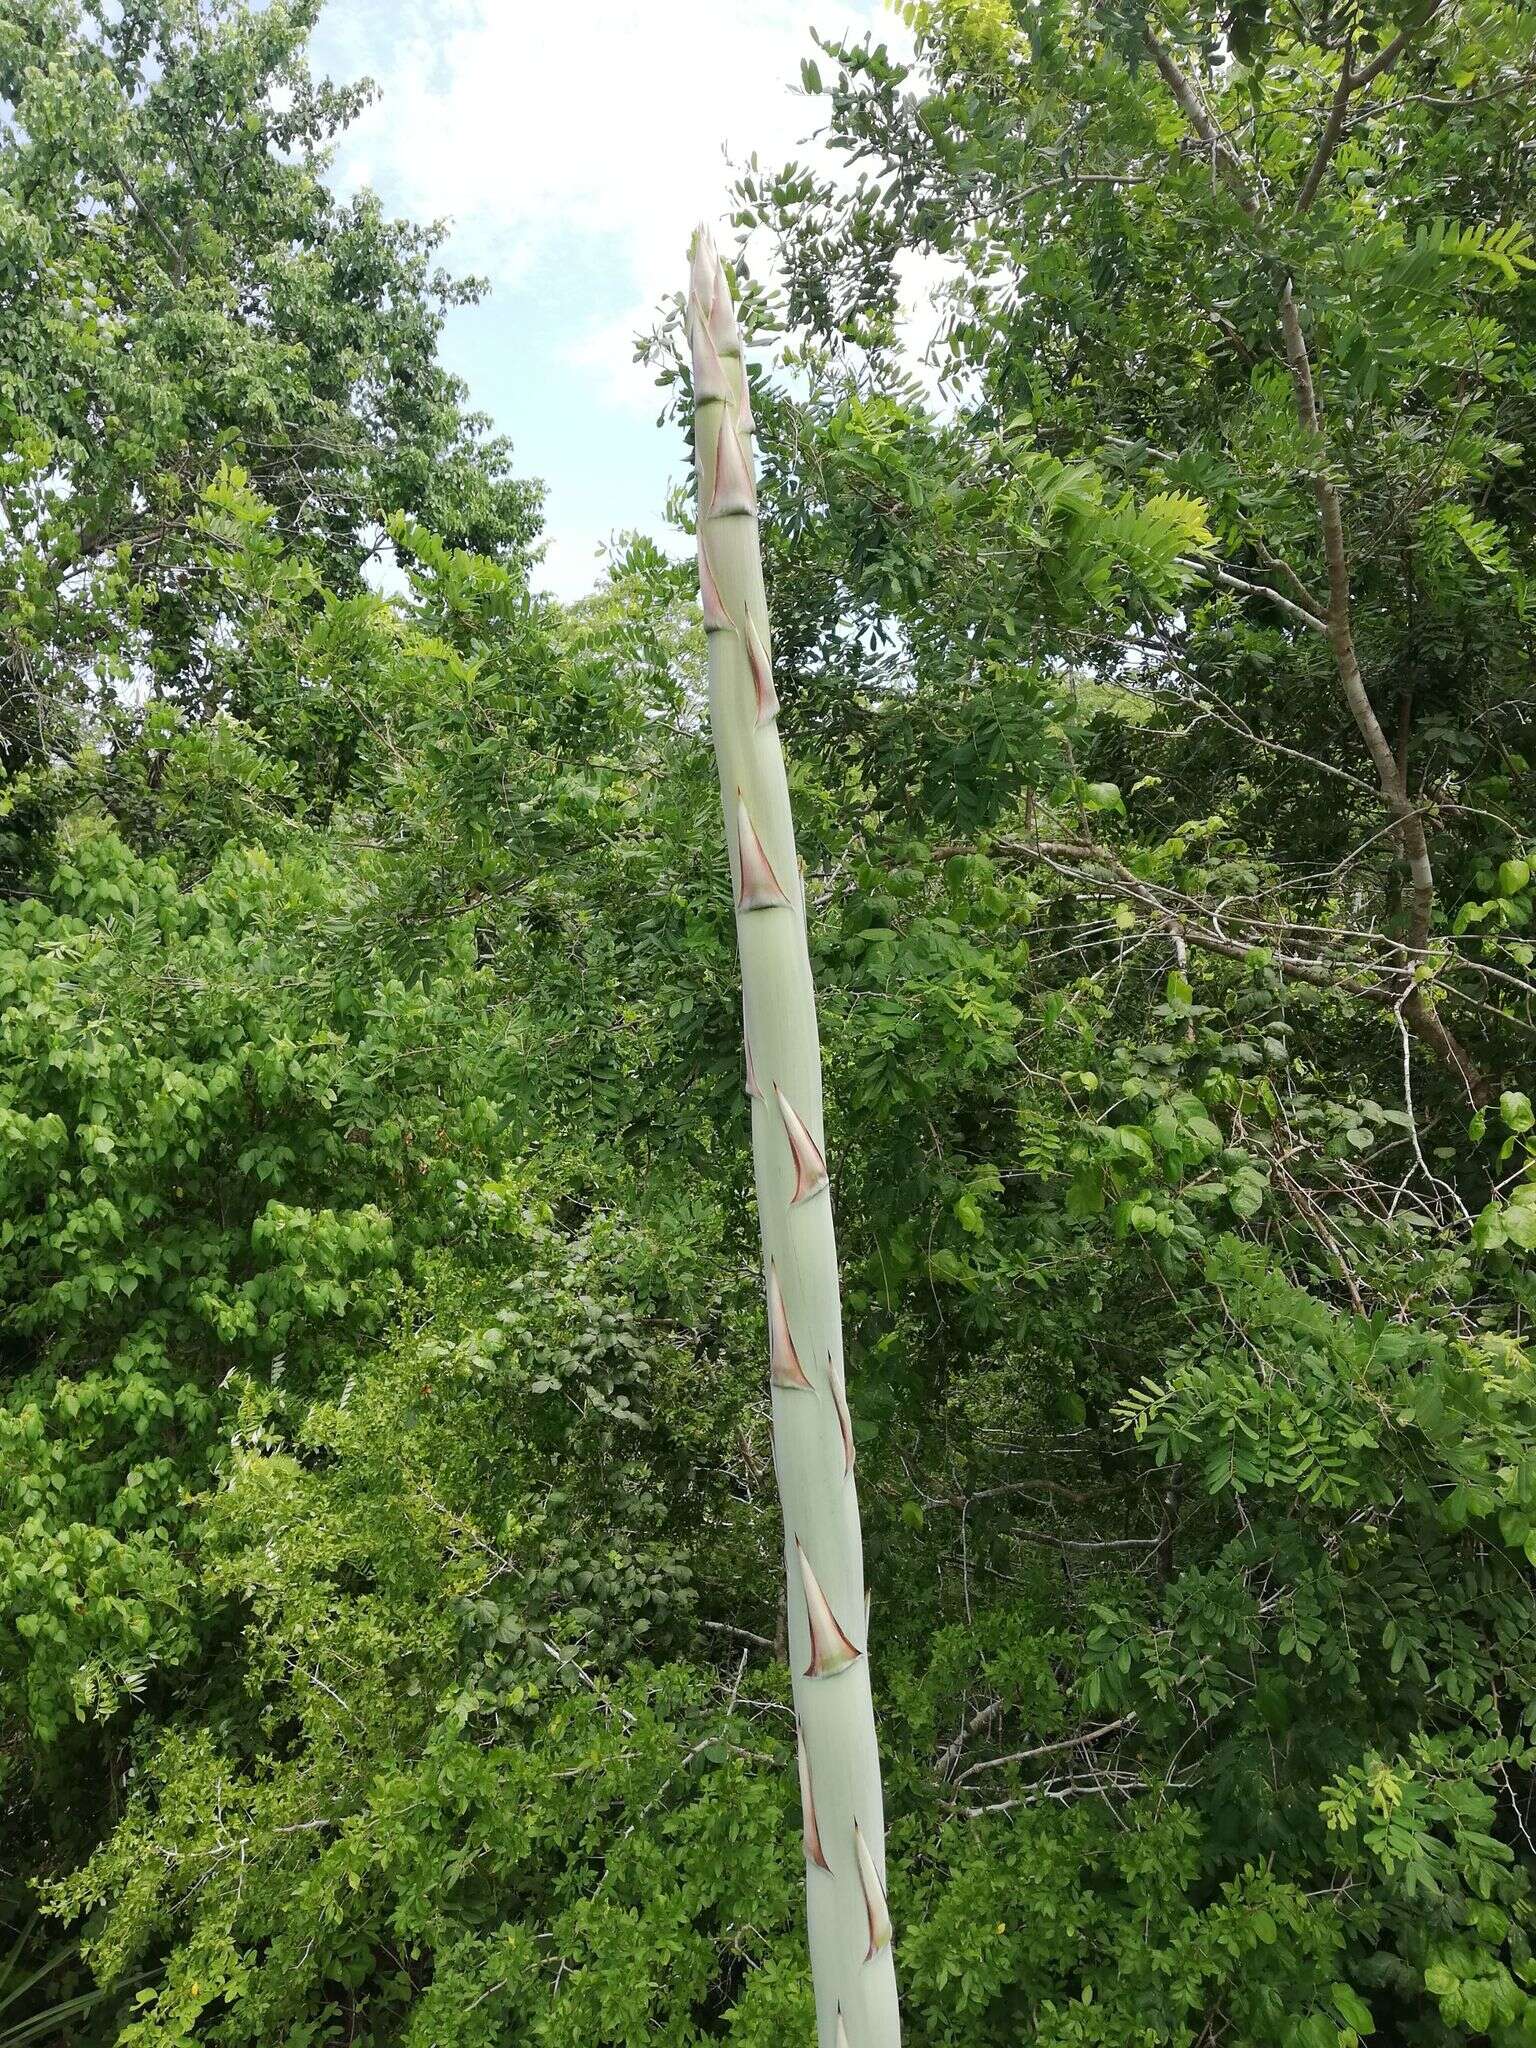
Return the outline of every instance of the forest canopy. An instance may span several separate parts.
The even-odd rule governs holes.
[[[746,339],[774,664],[818,988],[905,2032],[914,2048],[1352,2048],[1536,2041],[1536,1368],[1535,703],[1536,11],[1508,0],[1341,7],[916,0],[906,41],[808,42],[800,88],[838,163],[746,164],[724,238]],[[309,71],[318,0],[4,0],[0,21],[0,1571],[0,2047],[763,2047],[812,2037],[801,1826],[731,902],[703,701],[705,641],[691,539],[623,541],[585,599],[539,595],[541,493],[440,358],[443,321],[481,289],[440,267],[440,233],[331,192],[326,153],[367,92]],[[678,287],[644,344],[668,403],[690,417],[679,222]],[[935,340],[918,362],[908,313],[914,275]]]

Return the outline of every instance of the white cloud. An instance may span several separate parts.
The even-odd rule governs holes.
[[[503,283],[521,283],[574,236],[610,244],[634,288],[662,291],[671,283],[695,219],[722,211],[729,180],[723,152],[790,155],[819,118],[817,106],[797,95],[800,60],[811,53],[812,0],[665,0],[650,8],[628,0],[412,0],[381,11],[377,0],[331,0],[324,26],[326,49],[378,78],[383,97],[349,133],[337,171],[347,184],[370,178],[415,217],[453,216],[458,255]],[[875,0],[835,0],[818,10],[824,28],[901,36],[901,23]],[[377,34],[382,12],[392,33]]]
[[[818,153],[806,140],[825,118],[826,103],[798,93],[801,59],[813,54],[812,23],[831,36],[873,34],[901,55],[911,46],[905,28],[881,0],[590,0],[327,0],[315,49],[317,67],[335,77],[373,76],[380,97],[340,140],[332,182],[345,191],[372,184],[392,212],[453,224],[445,259],[454,270],[487,275],[507,323],[506,364],[515,367],[517,417],[499,421],[549,484],[550,553],[541,582],[565,595],[595,579],[593,519],[600,497],[616,524],[658,531],[667,481],[681,467],[675,438],[647,436],[662,402],[651,372],[633,361],[633,338],[684,280],[689,234],[701,217],[722,226],[735,164],[754,156],[765,166]],[[554,453],[538,430],[540,410],[572,420]],[[584,423],[570,418],[568,397],[575,376],[590,406]],[[497,409],[495,371],[488,391],[482,362],[472,394]]]

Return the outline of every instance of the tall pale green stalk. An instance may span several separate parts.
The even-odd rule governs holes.
[[[700,586],[707,640],[712,730],[720,779],[743,984],[745,1062],[764,1262],[775,1461],[784,1519],[793,1687],[798,1727],[810,1949],[821,2048],[895,2048],[900,2030],[885,1883],[883,1804],[867,1654],[867,1619],[852,1434],[844,1388],[840,1291],[823,1127],[821,1063],[803,895],[780,740],[757,524],[750,406],[740,338],[725,274],[708,231],[701,227],[694,242],[689,305],[695,410]]]

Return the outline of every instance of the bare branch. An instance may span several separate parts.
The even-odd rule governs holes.
[[[1001,1756],[979,1761],[960,1774],[955,1783],[960,1786],[979,1773],[1094,1744],[1123,1729],[1134,1726],[1137,1718],[1134,1713],[1129,1713],[1095,1729],[1080,1732],[1065,1738]]]
[[[1408,43],[1425,30],[1439,13],[1443,0],[1433,0],[1423,20],[1403,29],[1364,67],[1354,77],[1355,90],[1363,89],[1394,64]]]
[[[1352,73],[1352,45],[1346,43],[1341,62],[1340,76],[1327,120],[1315,154],[1296,202],[1296,213],[1303,216],[1314,202],[1326,171],[1343,133],[1349,104],[1355,85]]]
[[[1256,535],[1251,539],[1254,549],[1264,567],[1277,571],[1286,577],[1306,610],[1321,618],[1325,611],[1293,566],[1283,557],[1277,555],[1267,546],[1262,537]]]
[[[1222,587],[1244,595],[1265,599],[1273,604],[1308,630],[1319,633],[1326,633],[1326,623],[1322,616],[1292,601],[1269,587],[1244,580],[1207,557],[1183,559],[1180,564]]]
[[[1151,55],[1170,92],[1191,126],[1210,150],[1213,163],[1246,214],[1257,221],[1260,214],[1259,204],[1230,141],[1215,120],[1197,83],[1185,74],[1149,22],[1145,30],[1145,39]]]
[[[1086,842],[1008,840],[995,842],[993,850],[1040,862],[1069,880],[1107,889],[1142,908],[1193,947],[1245,962],[1260,942],[1236,940],[1193,920],[1183,905],[1195,908],[1191,898],[1176,906],[1163,900],[1156,885],[1143,881],[1105,849]],[[1390,963],[1354,963],[1332,962],[1287,953],[1269,945],[1271,961],[1282,975],[1340,993],[1353,992],[1391,1007],[1401,1000],[1401,989],[1358,983],[1360,974],[1389,975],[1404,971]],[[1067,862],[1096,863],[1101,873],[1086,873]]]
[[[1317,444],[1313,481],[1329,581],[1327,633],[1342,693],[1376,771],[1382,796],[1400,828],[1398,836],[1410,877],[1409,958],[1417,964],[1426,960],[1432,926],[1436,884],[1422,814],[1409,794],[1400,760],[1373,707],[1359,666],[1353,631],[1349,570],[1339,492],[1325,464],[1327,455],[1310,358],[1290,281],[1281,296],[1279,315],[1298,416]],[[1474,1103],[1486,1100],[1492,1089],[1421,990],[1416,988],[1403,1001],[1404,1020],[1457,1073]]]
[[[969,1737],[979,1732],[1001,1716],[1004,1710],[1004,1703],[999,1699],[972,1714],[962,1727],[961,1731],[939,1756],[936,1763],[936,1771],[941,1780],[947,1780],[957,1764]]]
[[[700,1626],[707,1631],[722,1634],[772,1656],[776,1653],[776,1647],[772,1639],[735,1625],[706,1619],[700,1622]]]
[[[1394,64],[1411,40],[1429,26],[1438,12],[1442,0],[1433,0],[1424,20],[1400,31],[1370,62],[1358,71],[1353,69],[1353,46],[1345,44],[1339,80],[1327,120],[1314,157],[1296,201],[1295,211],[1298,217],[1307,213],[1315,200],[1325,174],[1344,133],[1350,100]]]
[[[970,1807],[956,1807],[955,1811],[964,1818],[980,1818],[1038,1804],[1045,1800],[1064,1804],[1078,1797],[1098,1796],[1106,1799],[1112,1794],[1127,1796],[1150,1790],[1153,1782],[1135,1772],[1105,1771],[1084,1777],[1047,1780],[1020,1795],[1001,1801]],[[1186,1778],[1159,1780],[1166,1791],[1186,1790],[1193,1780]]]

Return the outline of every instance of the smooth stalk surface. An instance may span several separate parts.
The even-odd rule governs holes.
[[[885,1889],[883,1804],[868,1665],[861,1535],[854,1476],[854,1446],[844,1387],[840,1290],[823,1126],[821,1063],[803,896],[780,740],[757,524],[748,387],[730,291],[710,235],[701,227],[695,241],[688,303],[695,405],[700,587],[708,641],[711,724],[719,772],[742,972],[746,1073],[764,1261],[775,1462],[784,1517],[791,1659],[799,1736],[809,1939],[821,2048],[893,2048],[900,2036]]]

